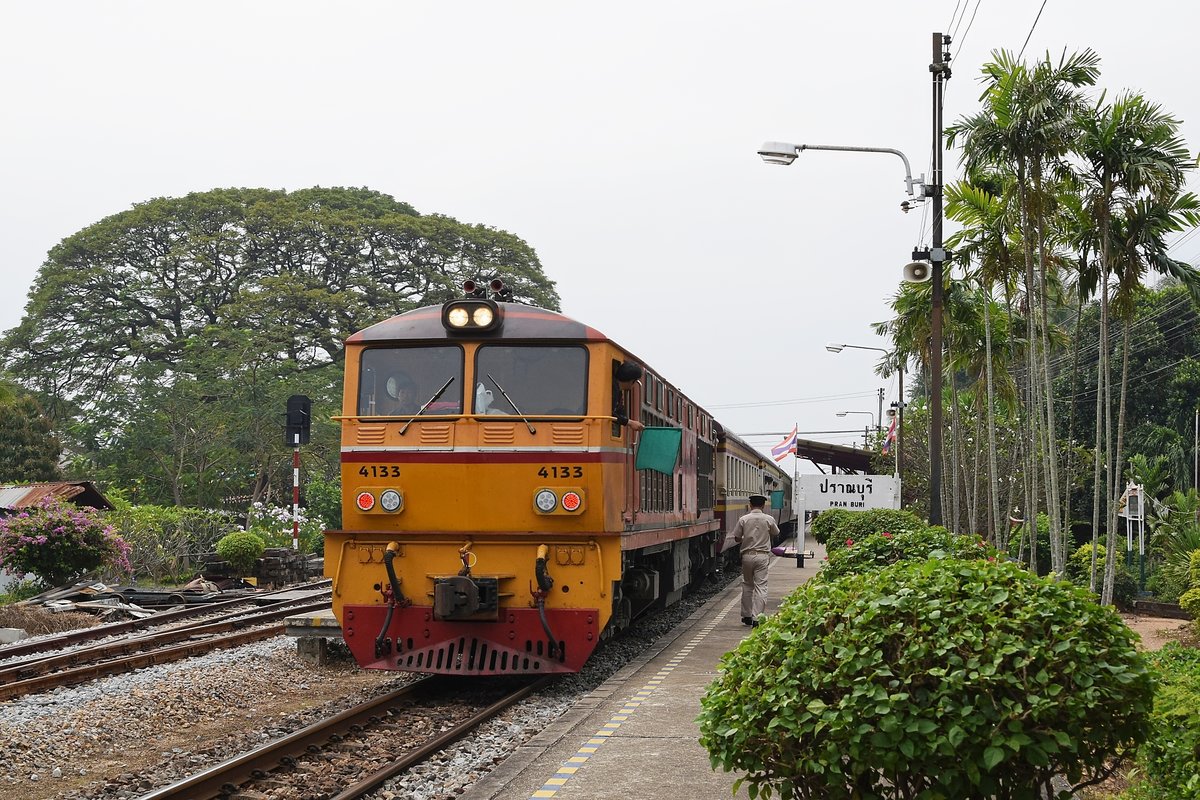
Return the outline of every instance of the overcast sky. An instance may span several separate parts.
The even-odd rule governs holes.
[[[1102,56],[1102,87],[1141,90],[1181,119],[1190,148],[1200,146],[1200,93],[1187,63],[1200,11],[1182,2],[1131,6],[1103,0],[934,0],[904,3],[732,2],[339,2],[268,1],[9,2],[0,7],[0,64],[6,120],[0,131],[1,331],[19,324],[29,288],[49,249],[81,228],[145,200],[225,187],[366,186],[431,212],[511,231],[534,247],[568,314],[607,333],[764,451],[797,423],[803,432],[859,429],[877,416],[879,387],[894,401],[897,388],[873,375],[878,352],[826,352],[828,341],[884,347],[868,327],[883,318],[912,249],[931,238],[927,212],[902,213],[904,164],[892,155],[807,152],[788,168],[763,165],[755,151],[766,140],[900,149],[918,174],[928,173],[932,146],[930,57],[932,32],[955,33],[945,115],[947,124],[978,108],[979,67],[997,47],[1032,55],[1091,47]],[[1192,237],[1172,255],[1196,263],[1200,237]],[[851,444],[857,434],[808,433],[808,438]],[[946,156],[947,181],[959,175],[956,155]]]

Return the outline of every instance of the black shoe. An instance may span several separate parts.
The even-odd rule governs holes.
[[[753,626],[756,624],[752,617],[742,617],[741,622],[745,625],[749,626]]]
[[[758,619],[754,619],[751,623],[751,627],[758,627],[760,624],[760,620]]]

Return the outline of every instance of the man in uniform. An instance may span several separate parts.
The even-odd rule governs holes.
[[[741,603],[741,620],[744,625],[756,626],[766,607],[768,566],[773,538],[779,535],[780,531],[774,519],[763,512],[767,498],[761,495],[750,495],[749,500],[750,512],[739,519],[734,528],[734,538],[740,546],[743,583]]]

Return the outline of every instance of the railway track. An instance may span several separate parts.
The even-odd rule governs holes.
[[[287,593],[325,588],[330,586],[331,580],[325,579],[307,584],[213,603],[192,605],[181,609],[160,612],[144,618],[104,624],[93,627],[70,631],[51,637],[42,637],[30,642],[22,642],[0,647],[0,659],[10,659],[21,656],[58,650],[75,644],[199,617],[206,617],[216,612],[230,612],[239,606],[248,605],[262,606],[264,600],[273,605],[290,601],[278,600],[272,602],[270,598]],[[224,614],[216,619],[223,619],[230,614]]]
[[[80,683],[97,678],[181,659],[218,649],[234,647],[282,634],[285,626],[281,623],[271,624],[285,617],[328,608],[328,592],[323,592],[321,597],[305,603],[281,602],[255,612],[234,612],[221,618],[58,654],[44,656],[6,664],[0,668],[0,702],[27,694]]]
[[[181,780],[141,796],[138,800],[200,800],[229,796],[242,791],[253,791],[258,796],[277,798],[319,797],[340,800],[358,799],[445,748],[502,711],[544,687],[554,676],[522,680],[511,679],[492,682],[487,690],[475,685],[465,700],[461,680],[430,675]]]

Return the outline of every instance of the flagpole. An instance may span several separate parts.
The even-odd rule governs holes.
[[[797,568],[804,568],[804,557],[805,521],[806,512],[799,500],[800,495],[798,489],[798,441],[793,438],[792,447],[792,454],[794,459],[793,490],[793,500],[797,513],[797,526],[795,538],[796,548],[796,562]],[[793,429],[798,431],[798,421]]]

